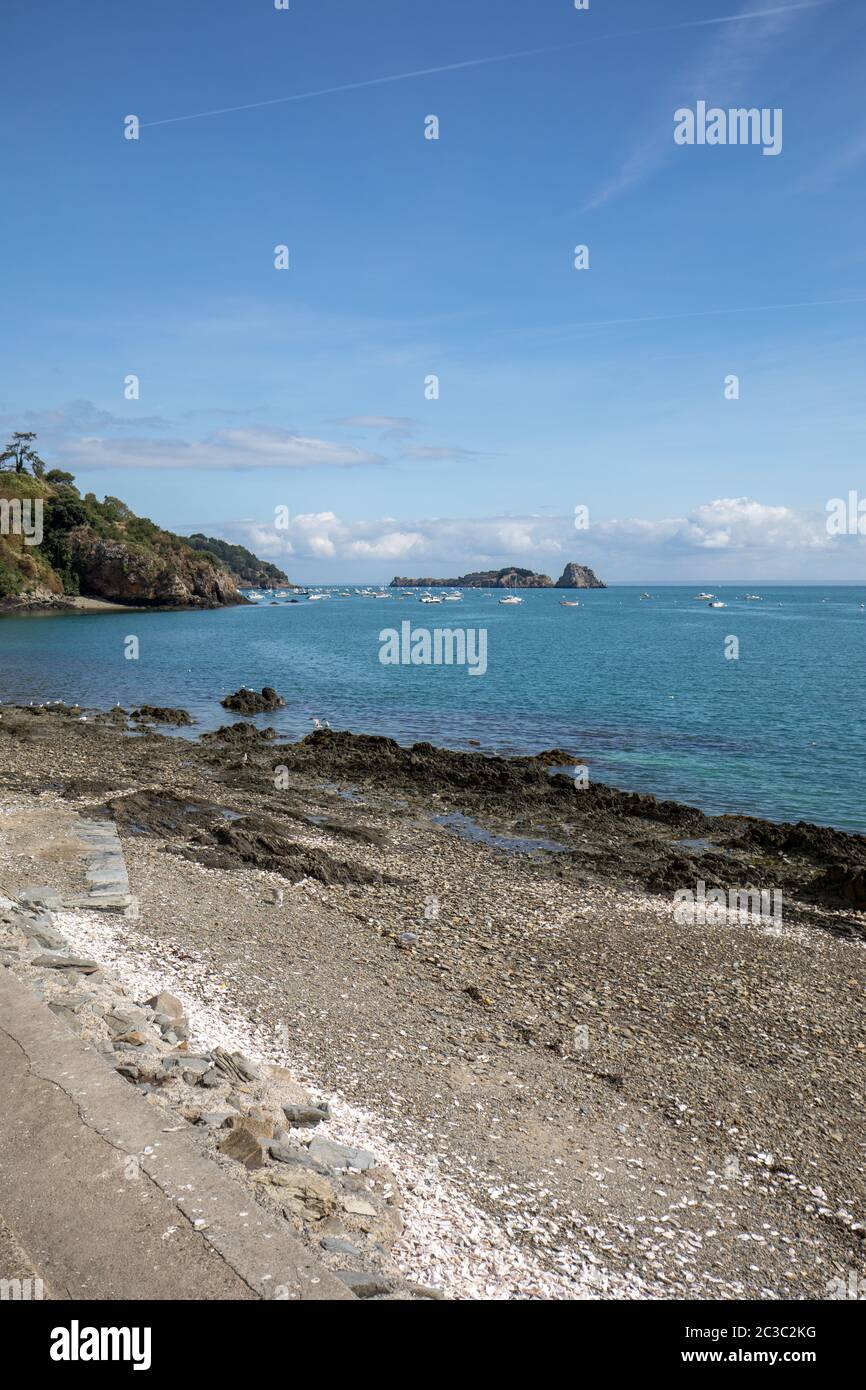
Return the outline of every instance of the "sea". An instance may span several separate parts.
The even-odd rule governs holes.
[[[426,605],[390,589],[388,599],[357,595],[355,585],[328,586],[328,600],[265,598],[246,607],[204,611],[79,612],[4,616],[0,622],[0,699],[5,703],[64,701],[102,709],[150,704],[183,706],[197,719],[192,736],[232,720],[218,702],[240,686],[273,686],[287,701],[284,709],[256,720],[295,740],[308,734],[318,721],[332,727],[452,748],[514,754],[561,747],[587,767],[588,778],[688,803],[712,813],[744,813],[781,821],[804,820],[866,833],[866,586],[613,586],[600,591],[522,590],[520,604],[502,604],[500,590],[464,590],[461,602]],[[473,675],[469,665],[383,663],[405,625],[420,655],[437,628],[463,629],[485,644],[486,670]],[[695,596],[702,588],[726,606],[717,609]]]

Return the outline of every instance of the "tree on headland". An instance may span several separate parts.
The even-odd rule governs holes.
[[[0,468],[13,471],[5,466],[11,462],[16,474],[26,473],[28,463],[34,476],[43,479],[47,466],[33,447],[36,436],[35,432],[15,432],[4,450],[0,455]]]

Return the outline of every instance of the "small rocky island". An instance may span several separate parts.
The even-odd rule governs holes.
[[[408,587],[513,588],[603,589],[607,587],[589,567],[571,561],[565,567],[561,576],[555,583],[549,576],[518,567],[506,567],[497,571],[472,572],[466,575],[454,578],[414,578],[394,577],[389,587]]]

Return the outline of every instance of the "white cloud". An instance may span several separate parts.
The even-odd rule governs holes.
[[[439,445],[423,446],[415,445],[406,448],[402,451],[403,457],[418,461],[453,461],[477,458],[482,456],[480,452],[450,445]]]
[[[434,574],[449,577],[477,568],[497,568],[513,562],[557,576],[568,560],[591,564],[603,578],[627,580],[725,578],[847,578],[856,567],[851,565],[852,549],[866,548],[866,537],[836,538],[827,534],[825,512],[807,513],[742,497],[717,499],[695,507],[688,515],[656,519],[634,518],[590,520],[589,529],[576,531],[573,516],[542,516],[416,519],[399,522],[390,517],[367,521],[345,521],[332,511],[297,515],[286,532],[256,521],[225,524],[219,531],[268,558],[291,557],[294,576],[302,578],[303,565],[330,560],[335,577],[374,577],[384,566],[417,575]]]
[[[598,528],[599,535],[612,539],[627,539],[636,545],[655,546],[661,544],[673,548],[697,551],[709,550],[742,551],[753,549],[765,551],[793,551],[832,548],[832,538],[827,534],[824,517],[810,516],[782,505],[767,505],[742,496],[735,499],[718,499],[698,507],[686,517],[649,521],[636,519],[603,521]]]
[[[408,417],[396,417],[384,415],[355,415],[334,420],[332,423],[344,428],[378,432],[387,438],[398,439],[409,437],[416,425],[415,421]]]
[[[130,438],[120,439],[97,435],[63,443],[56,451],[63,465],[75,471],[108,468],[131,469],[233,469],[347,467],[384,463],[383,456],[352,446],[298,435],[284,429],[251,427],[216,430],[202,440]]]

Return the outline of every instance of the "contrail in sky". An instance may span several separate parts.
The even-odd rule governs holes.
[[[606,320],[579,322],[563,326],[565,331],[612,326],[634,325],[700,317],[780,310],[789,310],[859,304],[866,303],[866,296],[851,298],[744,306],[688,311],[678,313],[653,316],[615,318]]]
[[[517,60],[522,58],[579,49],[592,44],[653,34],[735,23],[820,7],[834,2],[834,0],[799,0],[798,3],[731,15],[613,33],[589,38],[571,44],[550,46],[479,58],[310,91],[281,97],[141,123],[141,128],[166,125],[305,100],[433,75]]]

